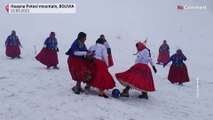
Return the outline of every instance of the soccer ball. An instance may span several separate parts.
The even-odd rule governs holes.
[[[120,91],[117,89],[113,89],[112,94],[113,97],[118,98],[120,95]]]

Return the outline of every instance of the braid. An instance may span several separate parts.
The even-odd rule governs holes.
[[[140,52],[138,50],[137,53],[136,53],[132,55],[136,55]]]

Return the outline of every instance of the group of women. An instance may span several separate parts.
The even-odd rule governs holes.
[[[108,70],[109,67],[113,66],[113,62],[111,49],[108,43],[103,34],[96,40],[96,43],[87,49],[85,44],[86,38],[86,33],[80,32],[77,37],[72,44],[70,48],[66,53],[69,56],[67,60],[69,71],[72,77],[72,80],[76,81],[76,85],[72,89],[75,94],[79,94],[94,87],[99,89],[98,95],[101,97],[108,98],[108,95],[105,94],[105,90],[111,89],[115,87],[116,83]],[[134,65],[126,71],[115,74],[116,79],[125,87],[119,96],[124,97],[129,97],[129,90],[132,88],[141,91],[141,94],[137,97],[141,98],[148,99],[148,92],[156,91],[155,90],[154,82],[152,72],[148,64],[150,64],[154,72],[157,73],[157,70],[152,60],[150,50],[146,47],[145,43],[137,42],[136,45],[137,52],[136,54],[137,56]],[[177,83],[181,84],[189,81],[189,79],[186,65],[182,62],[186,60],[185,56],[179,48],[176,53],[170,57],[169,52],[169,47],[165,39],[160,47],[158,59],[158,64],[163,64],[164,68],[172,60],[172,64],[169,71],[168,80],[172,83]],[[56,37],[54,32],[51,32],[48,38],[44,41],[44,46],[35,58],[43,64],[49,69],[53,66],[53,69],[59,69],[58,65],[58,57],[57,52],[59,51],[58,44]],[[20,50],[21,44],[14,30],[11,34],[7,39],[5,43],[6,49],[6,55],[13,59],[17,57],[20,58]],[[86,83],[84,90],[81,86],[81,82]]]

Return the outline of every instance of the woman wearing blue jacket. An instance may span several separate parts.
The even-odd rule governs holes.
[[[187,66],[185,65],[183,61],[186,61],[187,59],[184,54],[183,54],[181,49],[178,49],[176,52],[176,54],[172,55],[169,60],[169,61],[168,61],[164,64],[164,68],[171,60],[172,61],[172,65],[170,67],[168,78],[168,80],[172,83],[177,83],[181,85],[182,85],[182,83],[191,81],[189,79],[189,78],[187,70]]]
[[[58,69],[60,68],[56,65],[59,63],[58,58],[57,52],[59,51],[58,47],[58,43],[56,38],[55,36],[55,32],[51,32],[48,38],[47,37],[44,43],[44,46],[40,52],[35,58],[43,64],[47,66],[47,70],[48,69],[51,67],[53,67],[53,69]]]
[[[22,47],[18,37],[16,34],[17,33],[13,30],[11,34],[11,35],[8,36],[5,42],[6,52],[6,56],[11,57],[13,59],[17,57],[20,58],[21,50],[20,52],[20,47],[18,46],[21,46]]]

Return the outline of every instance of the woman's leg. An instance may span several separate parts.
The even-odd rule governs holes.
[[[105,94],[103,89],[99,89],[99,96],[102,97],[107,98],[109,97]]]

